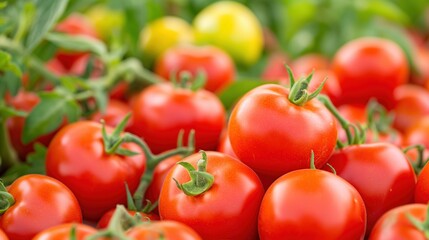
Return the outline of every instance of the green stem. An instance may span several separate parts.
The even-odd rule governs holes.
[[[288,96],[289,101],[294,104],[298,106],[302,106],[308,102],[309,101],[318,96],[322,90],[324,85],[326,81],[326,77],[317,89],[313,93],[309,93],[308,90],[309,85],[312,79],[313,73],[313,72],[306,77],[300,79],[296,81],[292,72],[290,68],[288,66],[287,69],[290,80],[290,92]]]
[[[429,239],[429,207],[427,207],[425,220],[423,221],[421,221],[409,213],[406,213],[406,216],[410,223],[417,229],[425,235],[426,239]]]
[[[14,149],[11,144],[10,139],[10,137],[7,129],[6,120],[4,119],[0,119],[0,165],[0,172],[18,164],[20,162],[18,157]]]
[[[417,153],[417,157],[416,161],[412,161],[409,159],[415,171],[416,175],[418,175],[426,163],[428,161],[424,159],[424,153],[425,147],[421,144],[415,144],[417,145],[412,145],[407,147],[403,149],[404,154],[405,154],[411,150],[414,149],[416,149]]]
[[[0,216],[6,212],[15,202],[15,200],[13,196],[9,193],[8,193],[6,188],[2,182],[0,180]]]

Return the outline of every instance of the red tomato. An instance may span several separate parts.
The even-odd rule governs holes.
[[[370,144],[365,144],[348,146],[335,152],[328,161],[336,171],[338,176],[342,177],[356,188],[364,200],[368,216],[367,233],[369,233],[379,217],[387,211],[398,206],[413,202],[413,197],[416,179],[413,168],[402,151],[397,147],[388,143],[372,143]],[[325,166],[324,170],[331,171],[329,167]]]
[[[232,148],[227,130],[221,134],[220,142],[217,151],[238,159],[238,158],[234,152]]]
[[[395,119],[394,120],[394,127],[403,132],[405,132],[420,119],[424,116],[429,116],[429,92],[425,89],[416,85],[406,84],[401,86],[400,86],[395,90],[394,94],[396,102],[396,106],[393,110]]]
[[[56,26],[55,30],[59,32],[71,35],[79,35],[97,39],[99,38],[95,29],[87,19],[82,15],[76,14],[72,14],[65,19]],[[71,52],[63,50],[59,50],[56,54],[56,58],[61,62],[66,69],[70,69],[77,59],[78,59],[84,55],[86,55],[89,53],[77,52]]]
[[[429,49],[426,48],[422,46],[420,46],[414,51],[415,55],[414,58],[417,70],[417,72],[412,74],[411,82],[423,86],[429,84]]]
[[[53,58],[47,62],[46,63],[45,65],[48,70],[59,76],[65,75],[67,72],[67,71],[59,60],[55,58]]]
[[[96,229],[87,225],[81,224],[61,224],[63,225],[58,225],[47,229],[37,234],[32,240],[84,240],[89,236],[92,234],[96,233],[97,231]],[[75,228],[76,238],[72,239],[71,237],[72,229]]]
[[[405,145],[409,145],[422,144],[427,148],[429,148],[429,137],[428,139],[429,131],[429,116],[427,116],[421,118],[417,121],[409,128],[407,130],[404,135],[404,139]]]
[[[421,203],[428,204],[429,200],[429,165],[427,164],[426,164],[421,171],[417,179],[417,181],[414,194],[414,201],[417,203]]]
[[[278,177],[290,171],[310,166],[310,153],[312,149],[315,154],[315,164],[318,168],[325,164],[334,149],[337,137],[337,132],[335,119],[319,100],[313,99],[301,106],[295,105],[288,99],[289,89],[279,85],[267,84],[254,89],[243,96],[234,108],[229,121],[228,132],[232,148],[239,159],[259,174],[268,175],[274,177]]]
[[[7,120],[7,126],[11,142],[12,145],[18,154],[20,159],[24,160],[26,156],[34,150],[34,143],[38,142],[46,146],[47,146],[55,134],[55,132],[42,136],[31,142],[25,145],[21,140],[23,130],[25,121],[25,117],[12,117]],[[39,103],[40,99],[35,93],[31,92],[20,91],[16,96],[12,97],[8,97],[6,100],[7,104],[13,107],[18,110],[29,112]]]
[[[262,74],[261,77],[266,80],[276,81],[278,80],[281,82],[288,82],[288,74],[285,65],[289,61],[286,55],[282,53],[276,53],[271,55],[270,54],[268,61]]]
[[[188,171],[182,166],[177,165],[172,168],[166,178],[163,185],[159,201],[159,210],[161,219],[179,221],[191,227],[205,240],[218,239],[254,239],[257,235],[257,216],[261,200],[263,196],[263,188],[261,183],[256,174],[248,167],[239,161],[224,154],[216,152],[207,152],[208,161],[206,172],[214,176],[214,183],[208,190],[197,196],[188,196],[176,186],[175,179],[180,183],[184,183],[190,180]],[[194,154],[182,160],[195,166],[201,157],[201,154]]]
[[[287,173],[276,180],[269,188],[265,194],[260,207],[258,227],[260,240],[301,239],[299,240],[326,239],[343,239],[354,240],[363,239],[365,234],[366,222],[366,213],[364,203],[361,197],[354,187],[339,177],[334,174],[314,169],[302,169]]]
[[[134,192],[146,167],[146,162],[144,154],[128,157],[115,154],[108,154],[104,152],[104,144],[102,138],[101,124],[88,121],[81,121],[66,126],[59,131],[52,141],[48,148],[46,159],[46,164],[47,174],[59,180],[69,187],[73,192],[81,205],[84,218],[90,220],[98,220],[104,213],[113,208],[118,204],[125,204],[126,200],[125,181],[128,185],[131,192]],[[141,152],[141,150],[136,144],[128,143],[120,147],[136,152]],[[112,132],[112,128],[106,127],[108,133]]]
[[[423,204],[408,204],[393,209],[384,214],[377,222],[368,240],[398,240],[403,239],[422,240],[426,240],[425,233],[417,229],[410,221],[407,216],[409,214],[419,220],[422,221],[426,219],[427,206]]]
[[[70,74],[77,76],[81,76],[86,73],[85,72],[90,60],[91,60],[91,56],[89,55],[84,55],[80,57],[76,59],[76,60],[71,67],[69,71]],[[91,72],[89,78],[94,79],[102,76],[104,72],[104,65],[101,61],[100,59],[96,58],[92,59],[93,63],[92,71]]]
[[[203,240],[193,229],[182,223],[174,221],[159,221],[157,222],[153,222],[136,226],[127,231],[126,235],[134,239],[157,239],[180,240]]]
[[[91,116],[91,120],[98,122],[102,119],[104,120],[106,125],[112,127],[116,127],[125,117],[125,116],[131,112],[131,108],[126,104],[117,100],[109,100],[105,113],[98,112]],[[132,119],[131,119],[127,122],[127,126],[130,126],[132,123]]]
[[[204,88],[212,92],[217,92],[232,82],[235,76],[235,67],[232,59],[225,51],[213,46],[179,46],[168,49],[158,60],[155,65],[155,72],[166,79],[170,79],[172,73],[176,73],[177,78],[179,78],[181,72],[188,71],[195,77],[199,70],[203,70],[206,75],[206,84]]]
[[[174,87],[172,83],[164,83],[151,86],[145,89],[132,100],[133,122],[129,129],[133,133],[143,138],[154,153],[158,153],[175,148],[178,134],[181,129],[185,129],[184,136],[188,136],[191,129],[195,129],[196,149],[213,150],[217,148],[221,132],[225,124],[226,113],[219,99],[212,93],[202,89],[194,92],[188,89]],[[183,142],[187,142],[187,137],[185,137]]]
[[[330,64],[329,60],[325,57],[321,55],[317,54],[306,54],[308,55],[304,55],[297,59],[293,61],[292,62],[290,67],[297,76],[304,76],[309,74],[313,71],[326,70],[329,68]]]
[[[98,229],[102,229],[107,228],[113,215],[115,211],[115,209],[112,209],[104,214],[100,219],[98,222],[97,227]],[[144,222],[145,218],[151,220],[158,220],[160,219],[158,215],[151,213],[148,214],[140,212],[139,213],[142,217],[142,218]],[[134,211],[128,210],[128,213],[132,216],[136,215],[136,211]]]
[[[65,223],[82,222],[82,215],[78,202],[72,192],[62,183],[52,178],[42,175],[30,174],[21,177],[16,180],[9,186],[8,191],[14,198],[15,202],[0,218],[0,227],[10,239],[17,240],[31,239],[38,233],[50,227]]]
[[[388,109],[394,108],[394,98],[393,93],[394,89],[408,80],[409,71],[406,56],[396,43],[386,39],[370,38],[361,38],[352,41],[341,47],[334,57],[332,68],[338,78],[338,82],[341,90],[341,95],[339,99],[340,103],[365,104],[371,98],[375,98]]]
[[[3,230],[0,229],[0,240],[9,240],[5,233],[4,234]]]

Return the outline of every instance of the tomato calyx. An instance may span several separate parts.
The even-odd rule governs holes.
[[[14,198],[7,190],[3,183],[3,182],[0,181],[0,216],[4,213],[15,203],[15,199]]]
[[[319,95],[322,90],[325,83],[327,79],[325,78],[319,86],[313,93],[309,93],[308,90],[309,85],[313,76],[313,72],[311,73],[306,77],[295,80],[295,78],[293,74],[291,69],[287,66],[286,66],[288,73],[290,81],[290,92],[288,98],[290,102],[298,106],[302,106],[306,103]]]
[[[425,146],[421,144],[415,144],[417,145],[412,145],[407,147],[403,149],[404,154],[414,149],[417,151],[417,159],[414,160],[410,159],[409,160],[417,176],[419,175],[423,168],[429,160],[429,158],[425,159],[424,156]]]
[[[204,87],[206,83],[207,79],[206,74],[204,70],[199,70],[193,79],[192,81],[192,74],[188,71],[184,71],[180,72],[179,81],[177,80],[176,76],[176,72],[172,71],[170,78],[172,83],[175,88],[188,89],[189,89],[195,92],[196,91]]]
[[[426,239],[429,239],[429,207],[428,207],[426,212],[426,216],[425,220],[421,221],[413,216],[409,213],[406,213],[406,216],[408,220],[409,220],[411,224],[425,235]]]
[[[77,240],[77,232],[76,225],[73,225],[71,228],[69,238],[71,240]]]
[[[366,108],[367,110],[367,128],[372,131],[374,141],[379,141],[379,134],[396,134],[391,127],[394,119],[392,114],[389,114],[385,108],[375,99],[371,99],[368,103]],[[395,137],[395,135],[392,136]]]
[[[190,176],[191,180],[181,185],[174,177],[173,179],[179,189],[183,191],[186,195],[191,196],[197,196],[209,190],[212,186],[214,182],[214,176],[207,172],[206,171],[208,160],[207,155],[204,151],[200,151],[202,157],[197,163],[197,170],[190,163],[186,162],[179,162],[177,163],[185,168],[188,172]]]

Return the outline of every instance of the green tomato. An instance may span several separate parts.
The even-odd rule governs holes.
[[[112,34],[120,31],[124,24],[124,17],[122,12],[110,9],[103,5],[96,5],[88,10],[85,15],[89,20],[96,30],[98,35],[105,41],[109,40]]]
[[[193,22],[196,40],[200,44],[211,44],[221,48],[230,54],[237,63],[245,65],[250,65],[255,63],[260,57],[263,47],[263,36],[261,24],[252,11],[245,6],[239,3],[230,1],[221,1],[210,5],[201,11],[196,17]]]
[[[145,56],[150,58],[155,59],[163,53],[169,48],[181,44],[189,44],[193,42],[193,31],[191,26],[187,22],[182,19],[175,17],[168,16],[156,20],[150,23],[141,31],[140,36],[140,48]]]

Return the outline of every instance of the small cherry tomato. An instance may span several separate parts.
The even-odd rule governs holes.
[[[32,240],[84,240],[89,236],[92,234],[96,233],[97,231],[96,229],[88,225],[72,223],[73,224],[63,224],[52,227],[45,230],[37,234]],[[75,238],[72,238],[72,232],[75,231]]]
[[[164,220],[162,221],[157,221],[148,223],[144,223],[135,227],[134,227],[127,231],[126,235],[134,239],[157,239],[180,240],[203,240],[193,229],[186,225],[176,221],[172,221]]]

